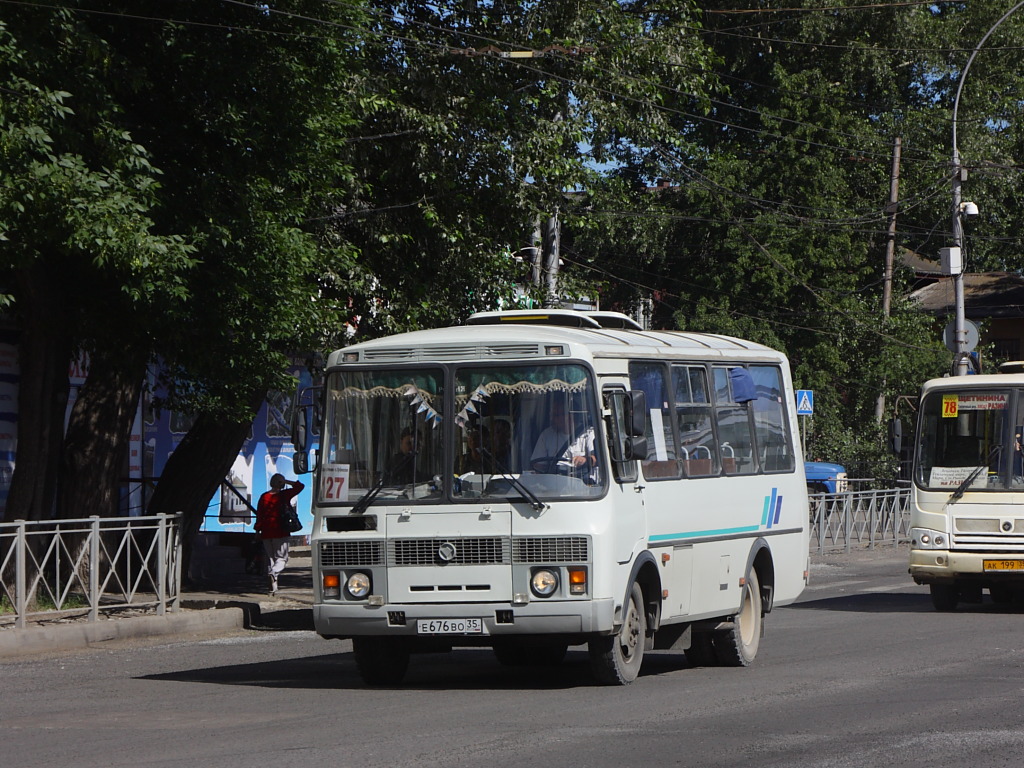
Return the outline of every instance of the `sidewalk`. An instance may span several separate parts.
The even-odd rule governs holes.
[[[96,622],[88,622],[85,617],[67,617],[42,620],[22,629],[4,628],[0,633],[0,662],[31,655],[77,651],[109,641],[151,637],[191,637],[215,635],[246,629],[272,631],[312,631],[312,579],[309,547],[292,547],[288,566],[279,579],[279,592],[274,596],[267,594],[267,576],[244,573],[244,562],[226,564],[233,567],[211,569],[189,586],[183,585],[179,611],[158,616],[152,610],[125,609],[103,616]]]
[[[212,609],[241,608],[245,617],[245,627],[253,629],[277,629],[312,630],[312,579],[310,550],[308,546],[293,546],[290,551],[288,565],[279,578],[277,595],[268,595],[268,579],[262,574],[214,572],[201,578],[188,587],[183,586],[181,605],[183,610],[198,611]]]

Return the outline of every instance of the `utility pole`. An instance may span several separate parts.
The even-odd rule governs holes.
[[[544,308],[558,308],[560,304],[558,289],[558,276],[560,256],[560,223],[557,210],[547,219],[544,231],[543,244],[545,283],[546,289],[544,303]]]
[[[982,46],[993,33],[1003,22],[1024,5],[1024,0],[1020,1],[1003,14],[986,32],[973,50],[961,72],[953,103],[952,118],[952,223],[953,247],[944,250],[943,260],[950,268],[947,273],[953,276],[955,309],[955,352],[954,367],[956,375],[966,375],[968,371],[968,350],[965,310],[962,256],[963,235],[962,218],[964,214],[961,185],[966,179],[966,169],[962,166],[958,147],[957,122],[958,110],[966,76]],[[973,206],[975,214],[977,214],[977,206]]]
[[[898,202],[899,176],[901,152],[901,137],[897,136],[894,143],[889,200],[885,210],[889,216],[887,235],[883,284],[882,310],[884,319],[889,319],[891,312],[891,301]],[[884,414],[885,404],[884,386],[886,382],[883,378],[882,389],[877,399],[875,414],[876,422],[881,423]]]
[[[542,246],[543,238],[541,227],[540,216],[534,218],[534,225],[532,234],[530,251],[532,255],[531,262],[531,283],[535,288],[539,288],[541,284],[543,250]]]

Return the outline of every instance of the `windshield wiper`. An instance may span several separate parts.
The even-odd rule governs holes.
[[[511,484],[530,503],[531,507],[538,511],[545,509],[547,505],[540,501],[538,497],[515,477],[498,459],[485,448],[480,448],[481,455],[488,459],[492,462],[492,466],[497,469],[499,474]]]
[[[980,475],[984,471],[988,471],[992,458],[1000,451],[1001,446],[995,444],[990,451],[984,463],[973,470],[958,486],[953,492],[945,506],[955,503],[962,498],[966,491]]]
[[[381,473],[379,480],[361,497],[355,502],[350,510],[349,514],[360,514],[366,511],[366,510],[383,488],[386,483],[386,478],[390,475],[395,475],[409,463],[418,452],[412,451],[407,454],[393,467],[386,471]]]

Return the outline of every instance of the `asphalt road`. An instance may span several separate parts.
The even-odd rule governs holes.
[[[812,584],[798,604],[769,614],[758,658],[751,668],[689,668],[681,654],[653,653],[636,683],[619,689],[592,684],[584,651],[572,649],[563,667],[538,671],[500,667],[487,650],[460,650],[450,655],[415,657],[401,689],[367,689],[358,678],[347,642],[325,641],[305,632],[244,632],[204,642],[125,642],[79,653],[0,664],[0,766],[167,766],[319,766],[365,768],[419,766],[758,766],[1020,766],[1024,761],[1024,608],[968,605],[953,615],[933,612],[926,590],[908,580],[903,551],[819,559],[812,571]]]

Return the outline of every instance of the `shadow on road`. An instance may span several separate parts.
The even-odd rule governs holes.
[[[893,593],[889,592],[869,593],[864,592],[848,595],[801,601],[786,607],[790,609],[805,610],[838,611],[872,613],[905,613],[928,612],[934,611],[928,593]]]
[[[855,612],[870,613],[935,613],[930,596],[927,592],[902,593],[880,592],[878,593],[862,593],[804,601],[788,606],[787,609]],[[955,613],[1014,614],[1024,613],[1024,603],[995,604],[986,600],[979,603],[962,602]]]
[[[553,690],[593,687],[598,685],[591,674],[586,649],[571,649],[562,665],[547,667],[503,667],[488,649],[461,648],[447,654],[416,654],[412,658],[403,684],[381,689],[394,690],[446,691],[461,690]],[[143,676],[138,679],[169,682],[184,682],[269,688],[302,689],[378,690],[365,684],[360,677],[352,653],[338,653],[268,662],[238,664]],[[641,677],[690,669],[682,653],[655,652],[646,657]]]

